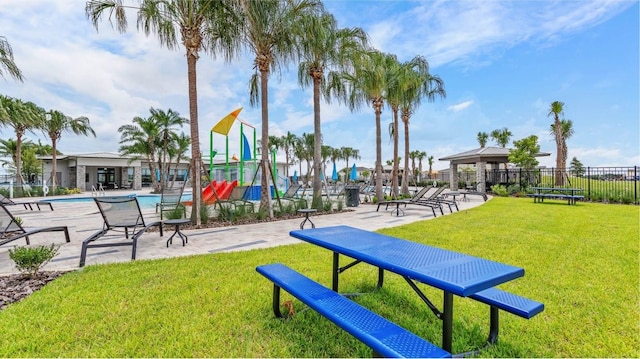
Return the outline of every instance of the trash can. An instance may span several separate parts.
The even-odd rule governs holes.
[[[359,204],[360,200],[359,195],[359,191],[360,187],[356,185],[348,185],[344,187],[345,191],[346,206],[349,207],[357,207]]]

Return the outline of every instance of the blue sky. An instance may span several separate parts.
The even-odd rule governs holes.
[[[565,118],[573,120],[575,134],[568,142],[569,160],[575,156],[586,166],[640,166],[639,123],[639,1],[574,1],[325,1],[325,6],[337,19],[341,27],[359,26],[366,30],[374,47],[397,55],[402,62],[420,54],[430,62],[431,72],[444,80],[447,96],[432,103],[425,102],[410,120],[410,150],[420,150],[435,158],[434,169],[448,168],[448,163],[436,159],[478,147],[476,134],[506,127],[513,133],[512,141],[536,134],[543,152],[550,152],[552,156],[540,158],[541,165],[555,166],[555,144],[548,131],[553,118],[547,116],[550,103],[557,100],[565,103]],[[15,61],[26,77],[25,83],[0,78],[0,93],[36,103],[47,109],[57,109],[73,117],[87,116],[97,133],[96,140],[64,133],[58,148],[64,153],[117,152],[119,145],[118,127],[128,123],[136,116],[148,116],[150,107],[174,110],[188,118],[186,63],[183,51],[171,51],[161,47],[156,37],[137,32],[133,16],[127,34],[119,34],[105,21],[95,30],[84,14],[85,1],[3,0],[0,12],[1,33],[13,47]],[[248,53],[228,65],[203,53],[198,63],[199,116],[202,150],[206,153],[209,147],[209,132],[218,120],[237,107],[245,107],[239,117],[260,129],[260,108],[250,108],[247,83],[252,73],[252,56]],[[278,136],[290,131],[298,135],[313,132],[311,90],[298,88],[296,65],[269,79],[269,134]],[[358,149],[362,158],[355,162],[360,166],[373,166],[375,159],[375,124],[373,111],[367,106],[356,113],[334,102],[321,107],[324,143],[334,147],[348,146]],[[392,113],[385,107],[382,115],[383,131],[383,162],[392,158],[392,147],[386,131]],[[11,128],[0,128],[0,138],[14,138]],[[49,141],[41,134],[26,134],[33,141]],[[232,138],[230,153],[237,152],[238,140]]]

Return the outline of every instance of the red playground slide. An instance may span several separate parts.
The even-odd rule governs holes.
[[[225,180],[219,183],[214,181],[204,188],[202,192],[202,200],[205,204],[210,205],[216,202],[216,193],[218,199],[228,199],[232,192],[233,188],[237,186],[238,182],[237,179],[230,183]],[[182,202],[186,205],[192,205],[192,201]]]
[[[214,203],[216,200],[216,194],[218,199],[227,199],[229,198],[234,187],[238,184],[237,179],[230,183],[225,180],[219,183],[214,181],[208,186],[203,189],[202,194],[202,199],[204,203],[209,205]],[[215,195],[212,189],[213,187],[215,191]]]

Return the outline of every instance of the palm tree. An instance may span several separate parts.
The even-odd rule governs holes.
[[[411,171],[413,179],[414,179],[414,184],[416,184],[417,183],[416,178],[417,178],[416,173],[416,163],[415,161],[418,156],[419,156],[420,152],[421,151],[414,150],[409,153],[409,158],[411,159],[412,167]]]
[[[308,182],[312,174],[314,175],[314,178],[320,176],[320,172],[315,171],[316,167],[312,165],[314,158],[315,139],[314,134],[303,133],[301,137],[301,143],[304,149],[303,156],[307,163],[307,170],[306,179]]]
[[[82,116],[75,119],[57,110],[51,110],[45,114],[46,118],[42,123],[42,131],[51,139],[52,155],[51,182],[52,193],[56,194],[57,180],[57,146],[58,142],[61,138],[63,132],[71,132],[77,135],[82,135],[86,136],[91,135],[96,136],[95,132],[90,125],[90,120],[86,117]]]
[[[139,6],[124,6],[121,0],[91,0],[86,3],[85,11],[96,29],[103,13],[107,12],[110,20],[115,17],[117,30],[123,33],[127,30],[126,8],[137,8],[137,27],[145,32],[147,36],[152,32],[156,34],[161,44],[171,50],[184,46],[186,53],[190,124],[191,150],[193,174],[193,201],[192,222],[197,225],[201,224],[200,212],[201,200],[201,161],[198,120],[196,63],[201,50],[212,53],[222,52],[226,60],[230,60],[240,50],[235,42],[238,37],[237,30],[239,30],[237,13],[231,6],[235,2],[227,1],[172,0],[139,0]]]
[[[554,121],[551,127],[557,147],[555,184],[558,186],[564,185],[564,180],[563,171],[566,166],[562,164],[566,161],[566,154],[562,154],[565,150],[566,146],[564,139],[564,129],[560,119],[560,115],[564,116],[564,103],[560,101],[555,101],[551,103],[548,116],[554,116]]]
[[[296,36],[301,32],[295,28],[301,25],[301,20],[305,14],[323,10],[322,3],[318,0],[263,0],[259,1],[239,0],[243,10],[242,14],[240,40],[255,56],[254,63],[255,72],[252,76],[250,82],[250,104],[255,107],[260,99],[262,113],[261,130],[261,161],[260,165],[262,170],[261,183],[261,196],[260,209],[268,211],[270,217],[273,217],[269,187],[268,168],[269,164],[268,149],[268,127],[269,123],[268,112],[268,81],[271,71],[279,71],[281,67],[296,59],[299,52]]]
[[[0,105],[6,112],[8,117],[3,124],[13,128],[15,132],[16,142],[16,157],[15,161],[16,171],[16,185],[21,188],[23,183],[22,178],[21,158],[22,148],[22,140],[26,131],[31,131],[42,126],[44,110],[31,102],[23,102],[22,100],[0,95]]]
[[[160,186],[160,190],[166,188],[165,181],[168,177],[169,171],[168,160],[167,158],[173,134],[175,134],[176,126],[182,127],[185,124],[189,123],[188,119],[181,117],[179,113],[170,109],[166,112],[158,109],[150,108],[151,117],[158,127],[158,139],[161,143],[160,155],[158,157],[158,168],[161,174],[159,186]]]
[[[289,172],[290,158],[292,154],[292,147],[294,146],[296,138],[296,135],[288,131],[286,135],[283,135],[280,139],[283,150],[284,148],[286,165],[285,169],[286,173],[285,174],[288,179],[289,177]]]
[[[0,139],[0,157],[4,157],[0,161],[2,163],[2,167],[9,167],[13,171],[15,171],[16,164],[17,158],[17,141],[11,138],[6,140]],[[29,143],[28,140],[23,142],[24,147]],[[12,160],[3,159],[5,158],[9,158]]]
[[[491,136],[496,142],[499,145],[504,149],[509,142],[512,135],[512,133],[505,127],[506,128],[493,130],[491,133]],[[505,161],[504,166],[506,170],[508,166],[508,165]]]
[[[302,60],[299,64],[298,77],[299,84],[303,87],[313,86],[314,121],[314,173],[319,174],[322,170],[322,140],[320,110],[320,98],[323,93],[325,99],[329,102],[332,86],[326,86],[325,71],[333,69],[340,71],[348,67],[351,59],[350,54],[366,46],[367,36],[361,28],[347,29],[338,29],[336,20],[331,14],[323,13],[318,16],[313,14],[302,19],[302,25],[296,29],[302,30],[299,35],[301,51],[300,55]],[[320,176],[315,175],[313,182],[313,193],[312,208],[318,208],[322,207],[322,185]],[[329,79],[337,80],[338,76],[330,71]]]
[[[359,154],[359,150],[349,147],[341,147],[340,151],[342,155],[342,158],[345,159],[346,163],[346,170],[348,174],[348,172],[350,168],[349,165],[349,159],[352,158],[355,160],[359,160],[361,158]],[[348,178],[346,175],[345,182],[347,182]]]
[[[511,136],[512,138],[512,133],[505,126],[505,128],[493,130],[491,133],[491,136],[496,142],[499,145],[503,148],[507,147],[505,146],[509,143]]]
[[[566,140],[572,136],[574,132],[572,122],[571,120],[561,119],[558,125],[559,126],[562,140],[562,144],[560,148],[561,162],[562,163],[558,166],[556,172],[559,168],[561,171],[561,177],[562,179],[559,185],[564,185],[564,177],[562,174],[566,173],[567,167],[566,161],[567,163],[568,150]],[[556,130],[555,124],[552,124],[550,128],[550,133],[555,136]],[[558,183],[558,178],[556,174],[556,183]]]
[[[422,162],[425,157],[426,159],[427,153],[423,151],[419,151],[418,155],[415,157],[417,158],[419,162],[418,169],[419,176],[418,180],[421,181],[422,181]]]
[[[483,148],[485,147],[488,140],[489,136],[486,132],[478,132],[477,137],[477,139],[479,143],[481,148]]]
[[[383,197],[382,184],[382,154],[381,115],[384,104],[389,78],[386,69],[397,61],[394,56],[389,55],[376,50],[359,53],[355,63],[354,72],[350,74],[346,73],[341,76],[346,85],[340,90],[344,92],[344,99],[352,111],[358,109],[366,103],[371,104],[375,114],[376,134],[376,183],[375,188],[376,196],[380,201]]]
[[[399,155],[398,151],[399,141],[398,120],[400,103],[403,95],[402,72],[402,65],[397,61],[390,61],[387,69],[387,73],[389,78],[387,82],[388,87],[386,91],[387,95],[387,100],[392,111],[392,120],[389,126],[389,132],[390,138],[393,143],[393,157],[391,177],[391,197],[394,199],[398,197],[398,184],[399,162]]]
[[[300,178],[302,178],[302,162],[306,156],[304,144],[301,137],[296,137],[293,147],[293,151],[294,157],[298,159],[297,160],[299,167]]]
[[[429,102],[433,102],[436,96],[446,97],[446,93],[443,80],[439,76],[430,74],[429,69],[429,65],[425,58],[418,56],[403,65],[401,75],[399,80],[402,84],[401,100],[400,104],[401,112],[401,117],[404,124],[405,143],[405,147],[404,151],[405,155],[405,173],[408,172],[408,157],[410,148],[409,131],[409,120],[415,110],[421,103],[422,98],[425,97]],[[402,193],[409,194],[408,181],[403,178]]]
[[[326,179],[326,164],[329,163],[329,159],[332,155],[334,150],[333,147],[326,145],[322,145],[321,151],[321,155],[322,167],[321,172],[324,178]]]
[[[430,156],[427,158],[429,167],[428,171],[428,175],[429,179],[432,179],[432,167],[434,163],[434,156]]]
[[[168,151],[170,158],[175,159],[176,163],[174,174],[171,182],[170,188],[173,188],[176,180],[177,174],[177,169],[180,164],[182,160],[188,160],[189,158],[185,155],[190,147],[190,137],[181,132],[179,135],[175,133],[170,134],[171,138],[169,147]]]
[[[131,155],[135,159],[145,159],[149,164],[151,174],[152,188],[157,191],[159,188],[156,172],[156,153],[161,144],[159,140],[161,136],[161,130],[154,118],[151,116],[147,118],[139,117],[134,117],[133,124],[124,125],[119,127],[118,131],[121,135],[119,152],[124,155]],[[194,174],[194,177],[198,175]]]
[[[0,77],[6,78],[4,74],[3,69],[11,76],[15,79],[23,82],[24,78],[20,70],[17,66],[14,61],[12,49],[5,36],[0,36]]]

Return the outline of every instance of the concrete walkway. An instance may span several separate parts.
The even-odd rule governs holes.
[[[298,229],[303,218],[262,223],[182,231],[188,236],[188,242],[184,248],[177,235],[167,249],[166,243],[173,230],[165,229],[164,236],[160,237],[158,232],[150,232],[143,235],[138,242],[136,260],[143,260],[184,256],[198,254],[247,250],[291,244],[302,243],[289,235],[289,231]],[[44,207],[39,211],[34,207],[33,211],[23,209],[21,205],[8,207],[14,216],[22,218],[24,228],[64,225],[68,226],[71,239],[71,243],[65,243],[63,234],[59,232],[42,233],[30,236],[31,245],[47,245],[51,243],[61,244],[59,253],[50,263],[45,266],[43,270],[72,270],[78,268],[82,241],[102,228],[102,219],[94,202],[55,202],[52,211]],[[377,205],[361,204],[357,207],[349,207],[353,211],[323,215],[312,215],[310,218],[317,227],[345,225],[372,231],[382,228],[392,227],[423,220],[429,220],[434,218],[430,208],[413,205],[402,208],[405,215],[397,216],[381,207],[380,212],[376,212]],[[90,248],[86,260],[86,265],[131,261],[131,246]],[[27,245],[23,239],[0,246],[0,274],[18,273],[14,263],[9,257],[8,250],[18,246]],[[457,203],[461,211],[484,204],[483,198],[473,195]],[[159,220],[159,214],[155,214],[155,208],[142,208],[145,223]],[[148,194],[148,191],[108,191],[108,195]],[[90,194],[84,193],[76,197],[88,197]],[[445,215],[451,214],[445,205]]]

